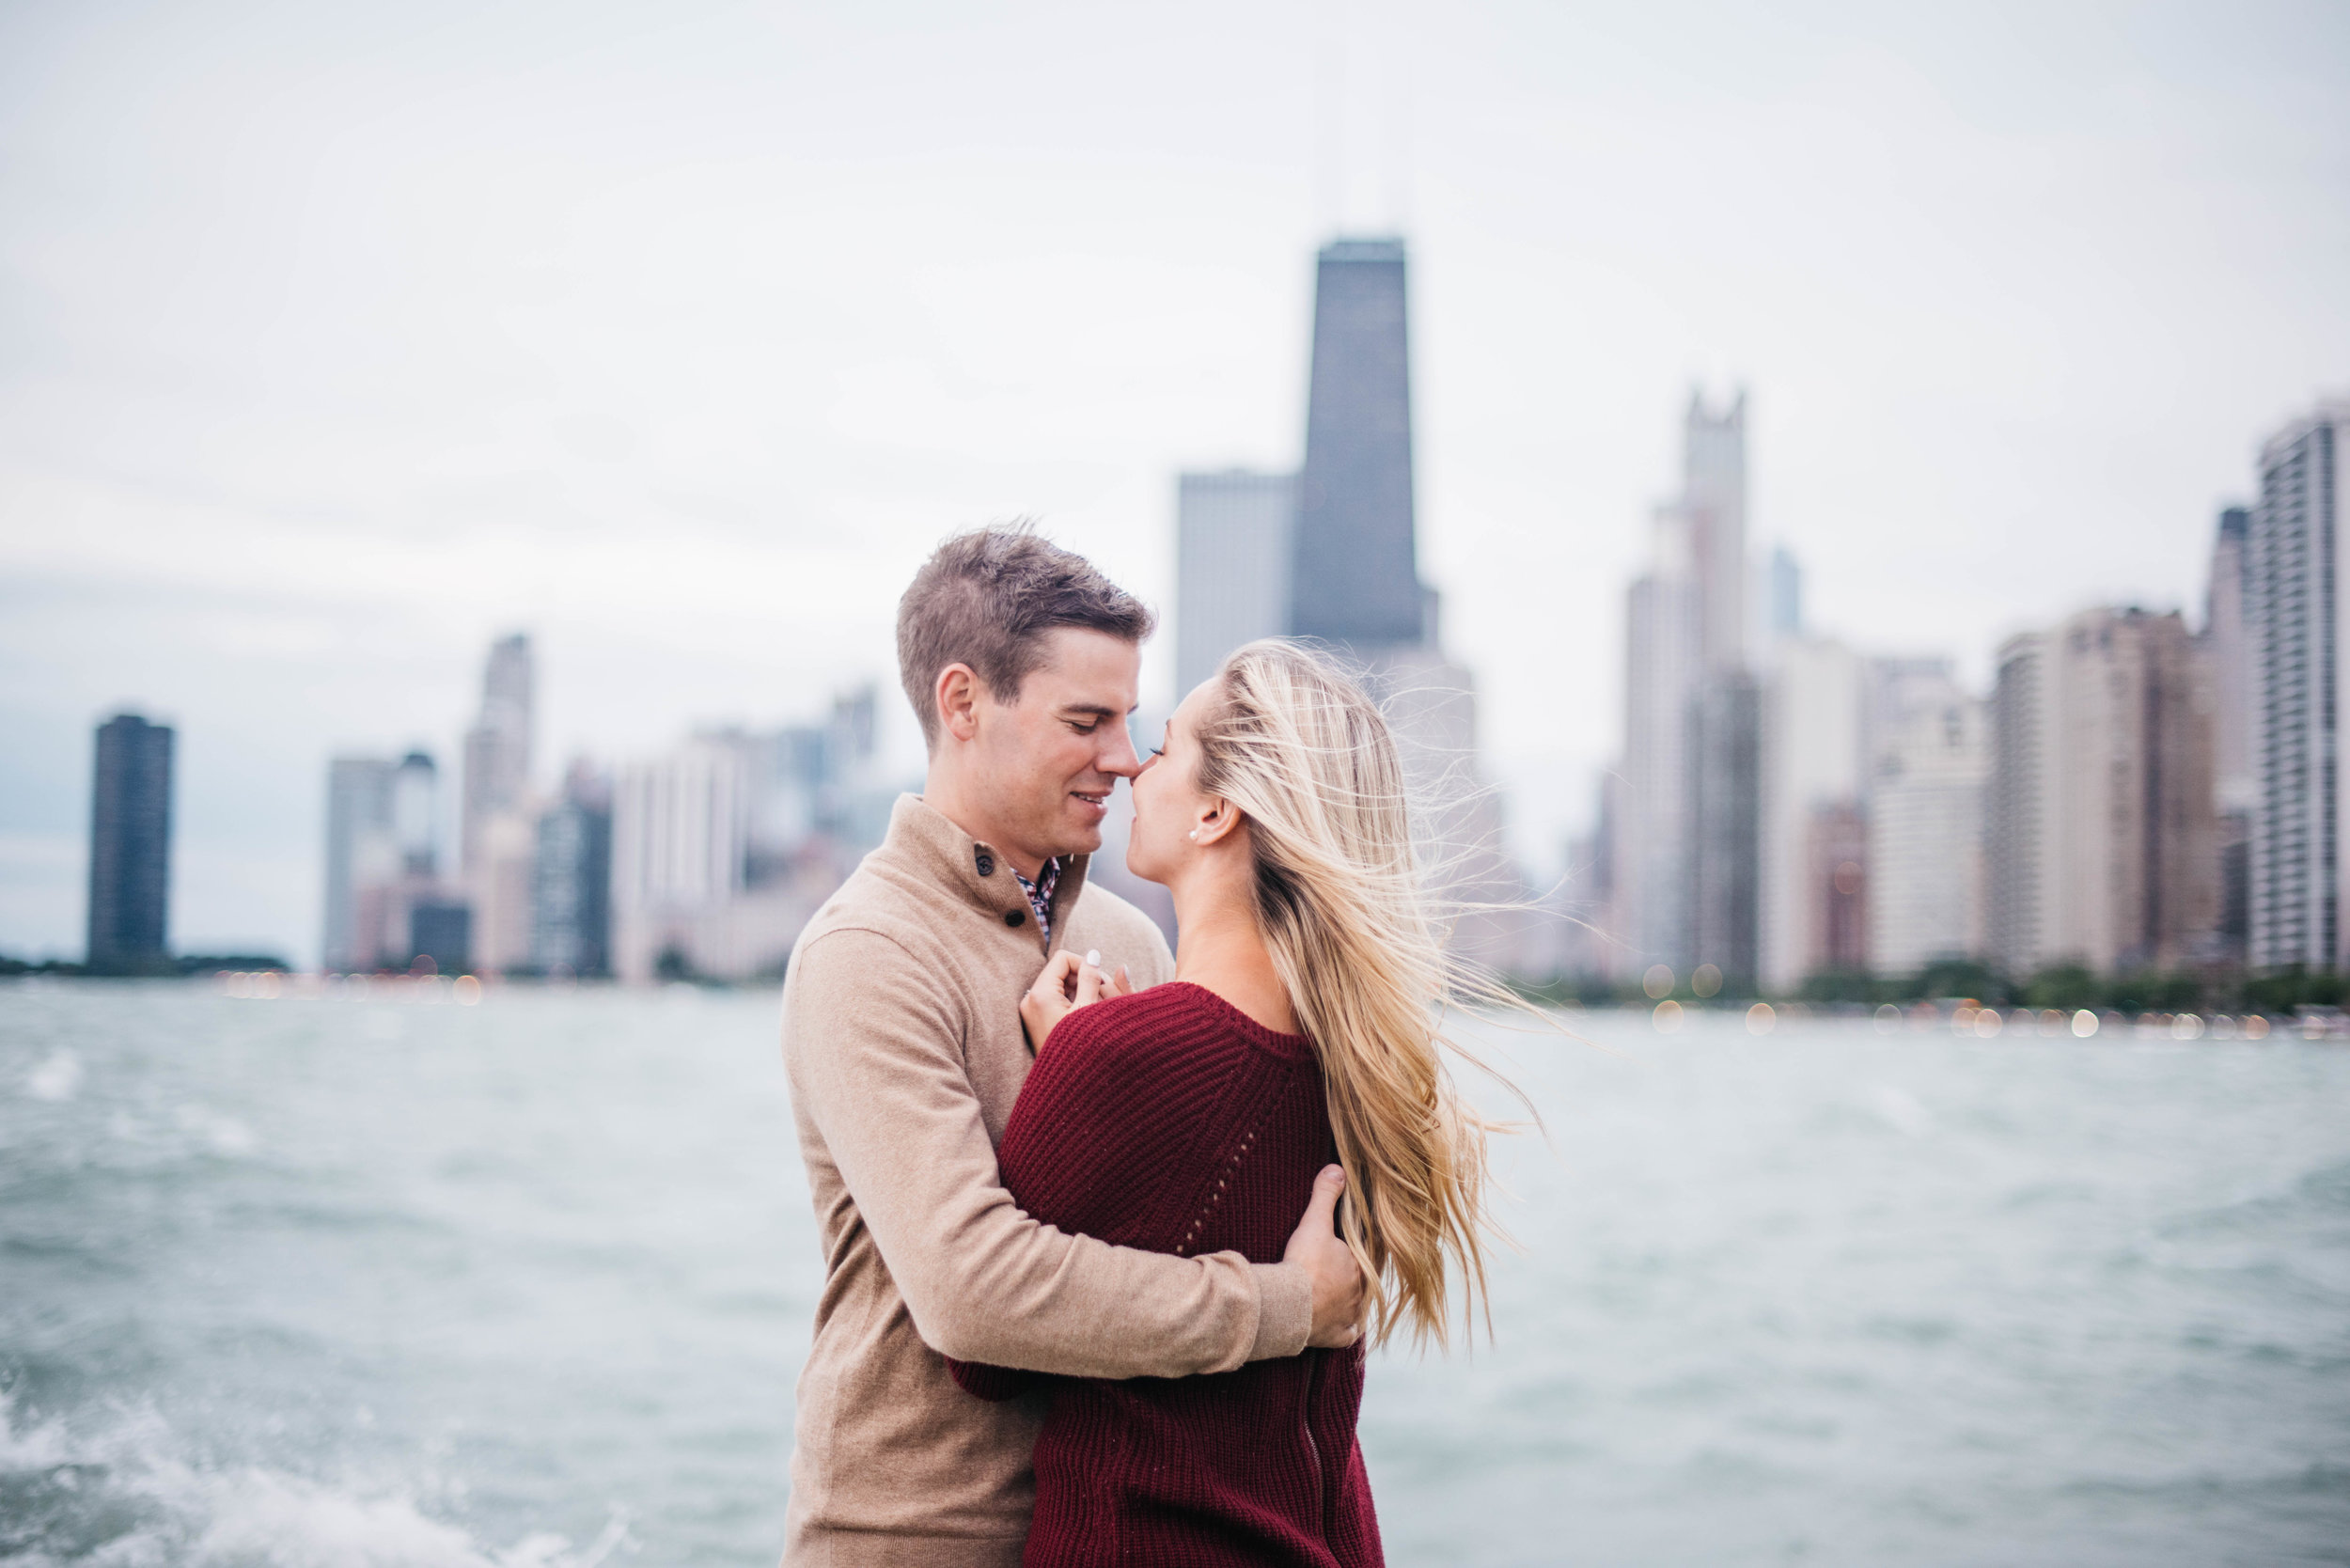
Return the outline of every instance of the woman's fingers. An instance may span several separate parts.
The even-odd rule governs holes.
[[[1041,1047],[1046,1035],[1066,1012],[1105,997],[1131,995],[1134,989],[1127,967],[1120,964],[1113,977],[1099,967],[1099,950],[1089,950],[1082,955],[1064,949],[1053,955],[1021,1003],[1021,1013],[1032,1043]]]
[[[1027,998],[1040,999],[1049,995],[1059,995],[1062,989],[1056,974],[1056,965],[1049,964],[1031,984],[1026,995]]]
[[[1047,994],[1066,1001],[1071,995],[1079,962],[1074,955],[1063,950],[1053,955],[1031,989],[1040,995]]]

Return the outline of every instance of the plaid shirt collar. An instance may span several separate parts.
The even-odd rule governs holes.
[[[1012,873],[1025,893],[1034,914],[1042,938],[1049,946],[1051,935],[1051,902],[1065,863],[1058,857],[1044,862],[1038,880],[1034,882],[1013,869]]]

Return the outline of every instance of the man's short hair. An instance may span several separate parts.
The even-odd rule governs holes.
[[[954,663],[968,665],[998,702],[1015,702],[1024,681],[1044,662],[1043,636],[1055,628],[1073,627],[1103,632],[1132,643],[1141,643],[1156,626],[1153,613],[1083,557],[1039,536],[1026,524],[975,529],[947,540],[920,569],[900,602],[896,636],[902,682],[922,727],[926,746],[936,745],[938,721],[933,689],[940,671]]]

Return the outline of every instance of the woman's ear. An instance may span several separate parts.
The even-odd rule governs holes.
[[[1219,798],[1209,801],[1190,837],[1203,847],[1222,840],[1233,831],[1240,819],[1240,813],[1229,801]]]

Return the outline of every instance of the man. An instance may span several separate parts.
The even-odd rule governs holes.
[[[1019,1561],[1033,1506],[1031,1451],[1042,1411],[1032,1401],[989,1404],[955,1388],[942,1357],[1084,1377],[1185,1376],[1353,1341],[1363,1281],[1331,1220],[1339,1184],[1327,1172],[1281,1263],[1253,1266],[1236,1253],[1192,1259],[1120,1248],[1044,1227],[1020,1212],[1000,1183],[994,1152],[1032,1059],[1017,1005],[1054,950],[1098,951],[1103,967],[1147,986],[1173,977],[1166,942],[1139,911],[1085,880],[1114,785],[1140,770],[1127,732],[1151,613],[1083,559],[1021,529],[986,529],[949,540],[922,568],[899,605],[900,672],[930,748],[924,794],[900,798],[885,840],[812,919],[793,954],[784,990],[784,1055],[827,1268],[811,1350],[799,1384],[787,1568],[863,1568],[863,1564],[1009,1565]]]

